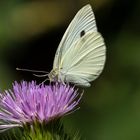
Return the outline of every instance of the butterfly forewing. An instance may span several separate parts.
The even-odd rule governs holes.
[[[68,48],[71,47],[72,44],[81,38],[81,33],[84,32],[85,34],[89,32],[90,31],[96,32],[97,31],[95,18],[91,7],[89,4],[85,6],[80,10],[79,11],[75,16],[74,18],[68,27],[60,43],[56,52],[54,61],[53,65],[53,69],[57,69],[56,68],[60,69],[63,66],[59,65],[61,64],[61,60],[64,55],[67,51]]]

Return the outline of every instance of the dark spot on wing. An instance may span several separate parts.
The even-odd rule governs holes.
[[[81,37],[85,35],[85,31],[83,29],[80,34],[80,38]]]

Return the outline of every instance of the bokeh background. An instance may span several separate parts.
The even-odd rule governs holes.
[[[16,67],[40,70],[50,71],[52,67],[54,55],[63,34],[73,17],[81,7],[88,3],[92,5],[95,15],[99,32],[101,32],[105,40],[107,48],[107,58],[105,67],[103,72],[99,78],[93,82],[91,87],[86,89],[80,105],[81,109],[63,119],[65,127],[69,132],[78,130],[83,140],[140,140],[140,27],[139,29],[140,21],[140,0],[61,0],[1,0],[0,3],[0,90],[2,91],[11,87],[13,81],[28,80],[26,81],[36,80],[40,82],[44,80],[44,78],[35,77],[29,72],[16,71]],[[0,140],[4,136],[0,133]]]

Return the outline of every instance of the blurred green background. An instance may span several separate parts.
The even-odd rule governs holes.
[[[13,81],[28,80],[26,81],[35,80],[39,82],[43,81],[44,79],[32,76],[32,73],[16,71],[16,67],[49,71],[52,69],[53,60],[55,52],[63,34],[73,17],[81,7],[88,3],[92,5],[96,18],[98,28],[105,40],[107,48],[107,58],[105,67],[103,72],[99,78],[93,82],[91,87],[86,89],[80,105],[81,109],[70,115],[63,118],[66,129],[70,132],[78,129],[83,140],[140,140],[140,27],[139,29],[140,21],[139,17],[140,15],[140,1],[138,0],[85,0],[8,0],[1,0],[0,3],[0,90],[2,91],[11,87]],[[2,140],[2,134],[0,134],[1,138]]]

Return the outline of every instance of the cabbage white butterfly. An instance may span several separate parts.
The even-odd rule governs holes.
[[[83,86],[90,86],[90,82],[94,80],[99,76],[103,69],[105,62],[105,56],[106,50],[104,41],[101,35],[97,30],[94,14],[90,5],[88,4],[78,11],[74,18],[71,22],[63,36],[61,41],[56,52],[53,64],[53,68],[49,74],[48,75],[50,81],[58,81],[63,83],[65,82],[72,83]]]
[[[25,69],[21,69],[17,68],[17,70],[27,71],[32,72],[37,72],[46,73],[45,75],[39,75],[33,74],[36,76],[41,77],[48,76],[50,81],[56,81],[64,83],[72,83],[78,85],[87,87],[90,86],[90,82],[94,80],[99,76],[102,71],[104,67],[106,56],[106,49],[105,44],[103,38],[99,32],[97,30],[94,14],[90,5],[88,4],[78,11],[74,18],[71,22],[63,36],[61,41],[56,52],[53,64],[53,68],[49,74],[47,72]],[[44,83],[47,79],[43,81]]]

